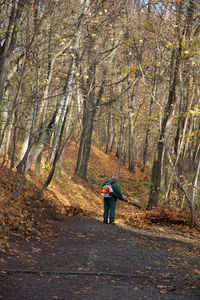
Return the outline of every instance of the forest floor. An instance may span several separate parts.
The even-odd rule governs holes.
[[[120,299],[124,300],[135,299],[200,299],[200,210],[197,204],[195,226],[192,230],[188,225],[189,215],[187,205],[179,195],[172,195],[168,203],[162,203],[150,212],[145,210],[148,199],[149,185],[149,172],[148,167],[143,174],[137,164],[134,175],[127,171],[127,166],[121,166],[119,185],[124,195],[130,200],[137,202],[141,206],[140,210],[121,201],[117,201],[116,214],[116,226],[107,225],[102,222],[103,207],[102,199],[99,195],[99,183],[113,175],[117,166],[117,159],[112,154],[107,155],[96,148],[92,148],[88,169],[88,181],[84,182],[72,176],[76,157],[74,145],[70,145],[64,159],[63,173],[56,177],[38,200],[37,195],[49,171],[49,167],[43,163],[42,168],[42,174],[39,181],[35,180],[33,169],[28,173],[19,197],[15,198],[16,186],[14,169],[9,175],[8,166],[0,165],[0,299],[7,300],[42,299],[83,299]]]

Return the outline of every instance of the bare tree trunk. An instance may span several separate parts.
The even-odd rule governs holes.
[[[124,130],[123,113],[123,107],[121,102],[120,108],[121,112],[120,117],[120,128],[118,144],[118,149],[117,147],[118,153],[118,162],[116,170],[116,174],[114,175],[117,175],[119,178],[121,166],[123,153],[123,136]]]
[[[7,73],[9,68],[10,62],[10,58],[16,45],[18,28],[20,22],[20,18],[22,13],[23,5],[24,7],[25,2],[24,0],[21,0],[17,1],[12,1],[12,6],[9,20],[6,33],[5,35],[5,39],[2,40],[2,44],[0,44],[0,105],[1,105],[4,89],[5,82],[7,77]]]
[[[147,157],[147,153],[149,144],[149,140],[150,128],[151,121],[149,119],[147,126],[145,138],[145,140],[143,154],[142,166],[140,170],[142,172],[144,172],[146,164]],[[154,75],[152,84],[153,86],[153,90],[151,96],[149,111],[149,117],[151,117],[152,113],[152,108],[154,100],[156,93],[156,73],[157,69],[155,66],[154,71]],[[156,60],[157,56],[157,54],[155,58]]]
[[[13,118],[14,118],[13,113],[12,111],[11,120],[8,111],[12,110],[11,109],[11,105],[7,104],[8,105],[4,106],[4,112],[2,112],[0,117],[2,125],[3,123],[7,124],[7,127],[6,125],[2,126],[1,131],[1,136],[0,141],[1,139],[0,153],[3,157],[3,164],[5,163],[6,157],[7,156],[10,142],[12,129],[13,125]],[[9,99],[9,90],[7,89],[5,93],[5,98],[8,99]],[[9,119],[9,122],[6,121]],[[7,102],[9,103],[8,100]]]
[[[83,124],[83,128],[82,132],[81,137],[79,148],[78,157],[75,172],[76,176],[77,175],[84,180],[86,180],[87,172],[87,167],[90,153],[91,147],[91,140],[93,128],[93,123],[95,114],[95,110],[93,108],[89,108],[92,110],[85,112],[84,111]]]
[[[109,150],[110,138],[111,134],[110,131],[111,127],[110,129],[111,123],[111,113],[110,111],[111,107],[109,107],[109,112],[107,118],[105,122],[106,122],[106,128],[105,143],[105,153],[107,154]]]
[[[149,201],[147,205],[147,209],[151,209],[153,206],[157,206],[157,205],[159,198],[160,187],[161,175],[161,164],[163,155],[164,143],[164,138],[166,126],[169,119],[172,113],[173,107],[174,102],[175,104],[176,98],[176,87],[178,75],[180,61],[179,56],[180,58],[181,48],[181,40],[179,48],[177,52],[176,52],[174,48],[172,52],[171,63],[171,74],[170,79],[171,85],[169,91],[168,100],[165,109],[165,114],[162,123],[160,135],[158,141],[156,153],[154,159],[152,170],[151,183],[151,188],[149,197]]]
[[[133,129],[134,123],[134,110],[135,100],[136,100],[134,96],[129,93],[128,97],[129,113],[129,136],[128,151],[128,155],[129,161],[128,168],[131,173],[133,173],[135,172],[134,167],[134,127]]]
[[[60,155],[57,166],[56,171],[56,176],[61,176],[62,165],[63,163],[64,153],[65,149],[63,149]],[[70,125],[71,119],[70,121],[72,114],[72,110],[69,110],[68,119],[66,123],[65,130],[65,136],[67,136],[70,132]],[[78,122],[80,118],[79,119],[79,115],[77,118],[78,118]]]
[[[11,175],[12,170],[14,166],[15,155],[16,153],[16,149],[17,133],[17,127],[15,126],[13,126],[13,134],[12,145],[12,149],[10,163],[9,175]],[[17,110],[15,110],[14,117],[14,124],[17,124],[17,120],[18,116]]]
[[[90,153],[93,128],[94,119],[97,107],[99,105],[103,95],[104,87],[104,77],[103,79],[97,96],[96,103],[95,102],[95,96],[94,89],[93,90],[93,92],[87,93],[87,91],[84,92],[88,94],[88,99],[86,96],[84,100],[83,121],[83,128],[80,140],[80,144],[79,148],[78,157],[75,170],[75,174],[84,180],[86,180],[87,174],[87,169]],[[96,65],[93,65],[92,68],[93,69],[90,80],[94,75],[95,77]],[[95,82],[93,78],[92,80],[92,85],[93,87],[94,88]],[[89,83],[89,89],[91,88]],[[104,75],[102,76],[105,76],[105,72]]]

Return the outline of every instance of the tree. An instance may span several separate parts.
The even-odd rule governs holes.
[[[161,177],[161,169],[163,153],[164,145],[165,132],[167,124],[170,118],[173,111],[173,107],[176,101],[176,92],[178,77],[179,67],[180,63],[180,59],[182,48],[182,34],[180,28],[180,24],[182,9],[182,2],[181,0],[177,7],[177,12],[176,25],[178,29],[177,36],[178,43],[179,47],[173,46],[172,51],[170,65],[170,82],[167,102],[165,106],[163,119],[162,120],[160,134],[158,139],[157,148],[155,155],[152,169],[151,182],[151,187],[147,209],[151,209],[152,207],[157,205],[159,198],[159,193]]]
[[[48,125],[40,135],[38,140],[35,146],[31,149],[30,143],[23,158],[17,166],[19,170],[23,170],[23,174],[19,188],[16,194],[17,197],[20,192],[24,178],[27,172],[35,160],[43,150],[45,146],[49,140],[57,124],[59,124],[58,131],[58,139],[59,143],[56,145],[60,147],[60,143],[62,136],[63,130],[66,117],[68,111],[70,95],[70,91],[77,65],[76,63],[77,61],[78,53],[80,45],[80,41],[82,32],[82,28],[85,17],[88,11],[90,5],[90,1],[88,0],[84,2],[83,10],[78,21],[78,26],[73,48],[74,52],[72,57],[70,66],[65,82],[63,96],[50,121]]]
[[[105,77],[107,72],[107,68],[105,67],[106,59],[108,56],[108,61],[115,48],[110,47],[110,45],[106,40],[107,36],[113,32],[112,28],[106,32],[108,34],[103,36],[104,51],[99,51],[95,53],[94,51],[98,47],[99,49],[100,40],[102,41],[99,36],[102,31],[105,30],[105,24],[107,25],[109,22],[110,16],[104,16],[101,10],[103,2],[100,2],[98,8],[98,0],[95,7],[94,5],[93,9],[93,13],[96,18],[93,22],[90,18],[88,26],[89,31],[86,36],[88,41],[87,45],[84,49],[85,59],[87,66],[88,72],[86,76],[86,79],[81,81],[81,85],[83,97],[83,116],[82,125],[83,127],[81,135],[79,148],[78,157],[75,170],[75,174],[84,180],[86,180],[87,171],[87,167],[89,159],[93,129],[94,120],[96,113],[97,109],[101,102],[104,93]],[[100,88],[96,89],[97,84]],[[102,73],[102,77],[98,74]]]
[[[21,17],[25,3],[23,0],[18,0],[20,1],[13,1],[6,3],[5,2],[1,3],[1,10],[3,15],[1,17],[3,21],[4,18],[5,22],[1,24],[1,34],[0,39],[1,37],[0,52],[0,105],[1,105],[4,89],[8,71],[9,70],[11,57],[15,48],[17,40],[17,34],[20,27]],[[30,2],[28,1],[27,5]]]

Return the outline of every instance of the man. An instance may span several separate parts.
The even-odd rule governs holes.
[[[103,222],[107,224],[108,222],[108,217],[110,211],[110,218],[109,223],[113,225],[116,223],[114,223],[115,217],[115,210],[117,198],[116,196],[112,194],[111,195],[110,197],[104,197],[104,209]],[[117,176],[112,176],[112,178],[111,179],[106,181],[101,184],[100,185],[101,189],[104,185],[109,184],[112,186],[112,187],[114,194],[116,194],[122,197],[124,197],[123,196],[117,183]]]

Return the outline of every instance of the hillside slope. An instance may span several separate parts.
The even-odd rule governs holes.
[[[0,211],[1,227],[0,250],[5,251],[6,248],[11,248],[10,241],[11,237],[16,235],[28,239],[32,237],[39,237],[48,231],[45,218],[56,218],[62,214],[73,215],[86,215],[97,219],[102,220],[103,208],[103,201],[99,194],[99,184],[106,179],[111,177],[116,172],[118,160],[113,154],[106,154],[94,147],[92,147],[88,170],[87,182],[73,176],[73,171],[75,167],[77,153],[75,145],[73,143],[67,147],[64,155],[63,166],[61,175],[55,177],[40,199],[37,199],[37,195],[42,186],[49,171],[48,167],[43,162],[41,176],[39,181],[34,180],[34,170],[30,171],[24,183],[23,189],[19,197],[15,199],[14,195],[16,191],[15,174],[15,169],[10,175],[6,166],[0,166]],[[122,166],[120,172],[119,185],[125,197],[140,204],[142,209],[140,210],[121,201],[117,201],[116,214],[116,223],[123,223],[148,230],[152,230],[160,232],[175,232],[191,238],[196,238],[199,233],[200,217],[196,218],[196,228],[190,230],[187,224],[187,215],[177,210],[161,206],[151,211],[144,211],[148,200],[149,182],[150,184],[148,168],[144,173],[140,172],[139,168],[136,164],[135,173],[131,174],[128,170],[127,166]]]

